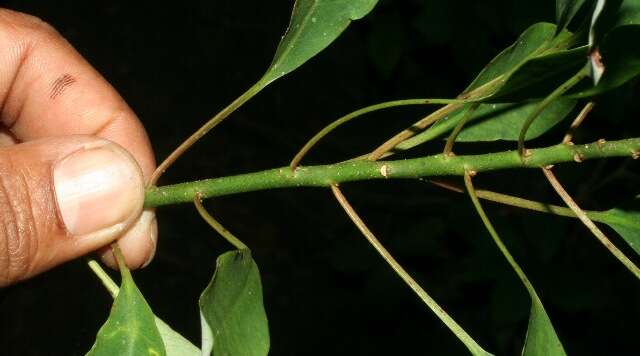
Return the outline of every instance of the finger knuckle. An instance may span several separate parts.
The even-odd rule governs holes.
[[[6,157],[0,157],[0,285],[5,285],[20,279],[30,274],[34,254],[37,249],[38,239],[36,238],[37,232],[31,201],[30,191],[23,174],[18,173],[13,170],[11,160]]]

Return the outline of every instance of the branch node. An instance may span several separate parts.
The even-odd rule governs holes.
[[[552,164],[548,165],[547,165],[543,167],[543,168],[547,170],[550,170],[555,166]]]
[[[468,175],[471,177],[472,177],[476,176],[478,172],[474,170],[467,170]]]
[[[568,141],[566,142],[563,143],[569,146],[573,146],[575,144],[571,141]]]
[[[386,164],[385,164],[380,167],[380,173],[384,178],[388,179],[389,177],[389,166]]]

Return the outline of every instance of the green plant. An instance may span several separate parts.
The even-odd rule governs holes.
[[[261,299],[260,282],[256,265],[245,245],[221,226],[200,206],[200,199],[254,190],[304,186],[322,186],[331,188],[348,214],[380,254],[425,303],[474,354],[488,353],[437,304],[395,260],[377,240],[338,189],[339,183],[367,179],[422,178],[441,176],[464,176],[466,190],[496,243],[520,278],[531,298],[531,312],[524,353],[529,354],[564,354],[563,349],[537,292],[504,245],[483,209],[478,198],[489,199],[503,203],[564,216],[579,217],[617,258],[638,277],[638,268],[603,235],[591,221],[601,222],[613,227],[637,253],[640,234],[638,209],[615,209],[603,212],[583,212],[558,184],[550,168],[554,164],[617,156],[638,158],[640,138],[572,145],[570,132],[561,144],[541,149],[526,149],[525,142],[542,134],[571,114],[576,106],[582,107],[571,128],[577,128],[599,95],[634,78],[639,72],[637,49],[627,45],[638,37],[639,6],[637,1],[617,2],[558,1],[558,25],[540,23],[532,26],[509,48],[488,65],[462,94],[454,99],[417,99],[396,101],[372,106],[343,117],[314,137],[289,166],[267,171],[161,187],[149,187],[146,200],[147,208],[193,201],[203,217],[238,249],[219,256],[215,275],[200,301],[203,323],[203,348],[206,354],[212,347],[215,353],[237,355],[266,354],[269,345],[266,318]],[[273,81],[292,71],[335,39],[351,20],[362,17],[375,6],[376,1],[299,1],[294,9],[290,29],[278,48],[274,61],[263,78],[201,129],[162,164],[154,176],[154,183],[168,166],[191,145],[241,105]],[[120,291],[95,262],[91,266],[116,298],[110,318],[101,331],[92,353],[117,354],[133,353],[182,354],[199,353],[197,349],[156,319],[147,307],[127,271],[123,269]],[[346,162],[325,166],[299,167],[300,162],[306,151],[335,128],[367,112],[402,105],[421,105],[444,104],[444,106],[366,155]],[[486,171],[508,168],[541,168],[570,208],[565,208],[474,189],[471,177]],[[518,151],[456,156],[452,155],[455,142],[498,140],[518,141]],[[377,161],[382,158],[448,134],[442,154],[402,161]],[[564,29],[581,7],[588,5],[605,9],[599,21],[586,21],[587,25],[573,34]],[[589,75],[600,80],[594,83],[585,78]],[[606,67],[602,70],[600,56]]]

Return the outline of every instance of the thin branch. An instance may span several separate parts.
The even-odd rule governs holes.
[[[473,103],[467,109],[462,119],[456,126],[452,132],[449,136],[447,140],[442,154],[446,157],[450,156],[452,153],[453,146],[459,134],[468,121],[469,121],[480,104],[481,103]]]
[[[543,168],[542,171],[554,189],[566,204],[577,216],[583,223],[604,246],[638,278],[640,279],[640,269],[619,250],[593,222],[577,204],[566,191],[550,169]]]
[[[149,187],[156,185],[157,181],[172,164],[194,144],[201,138],[220,123],[232,113],[262,90],[265,84],[261,81],[252,86],[244,93],[212,118],[208,121],[175,149],[156,169],[153,173],[148,184]]]
[[[458,99],[408,99],[404,100],[398,100],[380,103],[363,108],[348,114],[336,120],[325,127],[309,140],[300,150],[291,161],[290,166],[292,171],[294,171],[304,157],[320,140],[339,127],[358,117],[368,113],[384,109],[403,106],[416,105],[445,104],[460,102]]]
[[[528,278],[524,273],[521,268],[510,253],[500,238],[485,212],[479,200],[472,183],[470,172],[465,172],[464,179],[467,191],[473,203],[487,230],[502,253],[516,273],[522,282],[532,298],[537,297],[536,293]]]
[[[583,108],[579,114],[574,120],[570,126],[561,143],[567,144],[572,142],[573,136],[576,130],[582,123],[588,115],[592,110],[594,106],[594,102],[588,102]]]
[[[525,150],[524,143],[526,139],[526,135],[531,125],[538,116],[543,111],[555,100],[567,91],[572,88],[589,75],[588,74],[587,67],[583,67],[582,69],[557,88],[537,105],[527,118],[521,129],[518,140],[518,151],[521,157],[525,159]]]
[[[455,322],[446,312],[406,271],[393,257],[384,247],[369,229],[350,204],[340,190],[337,185],[331,185],[331,188],[336,198],[349,217],[376,250],[383,258],[402,279],[436,315],[468,348],[474,355],[485,355],[488,353],[470,337],[462,327]]]
[[[475,190],[476,194],[478,198],[502,204],[526,209],[530,210],[564,217],[577,218],[576,214],[569,208],[531,200],[487,190]],[[464,189],[447,182],[432,180],[428,180],[428,182],[442,188],[459,193],[465,193]],[[596,211],[584,211],[593,221],[604,222],[606,221],[606,212]]]
[[[196,208],[201,217],[217,232],[221,235],[230,243],[239,250],[243,250],[248,249],[246,245],[234,235],[220,224],[213,216],[209,214],[202,204],[202,197],[200,193],[196,193],[193,201]]]

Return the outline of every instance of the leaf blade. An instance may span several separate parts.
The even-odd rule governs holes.
[[[210,283],[203,292],[199,301],[201,316],[203,337],[202,354],[207,356],[212,350],[214,355],[235,355],[258,356],[267,355],[270,345],[267,319],[262,299],[262,289],[258,267],[252,258],[250,250],[236,250],[227,252],[219,256],[216,262],[216,270]]]
[[[142,294],[136,286],[130,273],[126,268],[121,268],[122,281],[119,292],[115,299],[108,319],[98,332],[95,343],[87,355],[93,356],[106,355],[147,355],[162,356],[166,355],[165,347],[155,322],[155,316],[146,302]]]
[[[360,19],[368,14],[375,6],[378,0],[360,0],[342,1],[320,0],[296,0],[288,28],[278,46],[272,62],[260,82],[265,86],[279,78],[291,72],[316,55],[331,44],[349,25],[353,21]]]

